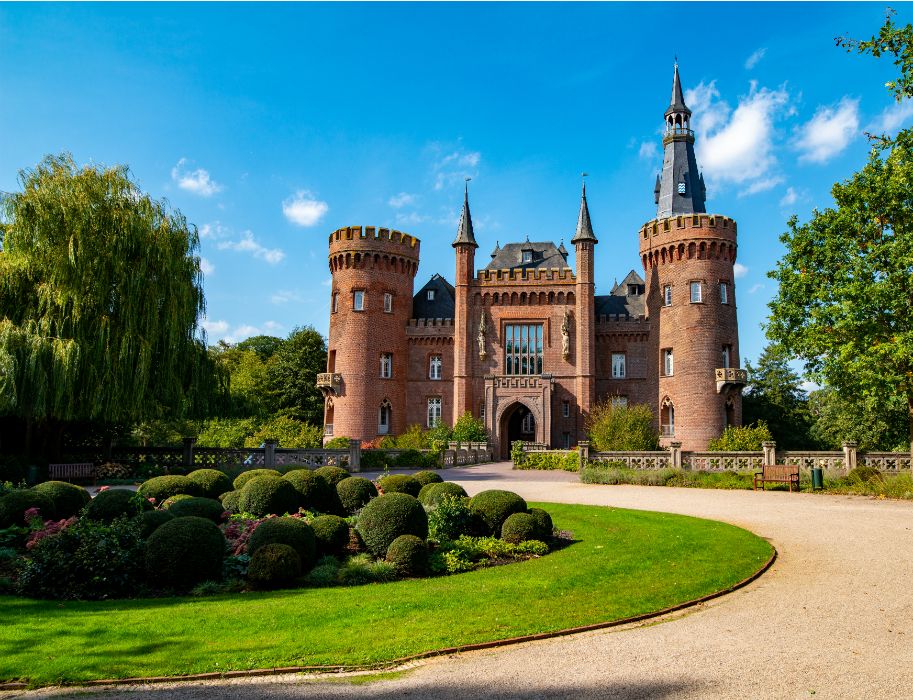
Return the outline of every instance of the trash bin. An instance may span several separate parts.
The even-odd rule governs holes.
[[[812,486],[813,490],[819,490],[823,489],[823,469],[819,467],[813,467],[811,470]]]

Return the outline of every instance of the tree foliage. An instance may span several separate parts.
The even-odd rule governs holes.
[[[763,442],[772,440],[771,432],[763,421],[759,421],[757,425],[727,426],[720,437],[712,440],[708,444],[708,451],[721,451],[725,452],[736,451],[761,451],[763,447]]]
[[[21,191],[2,198],[2,251],[0,255],[0,413],[32,419],[132,421],[170,413],[203,412],[221,387],[198,333],[198,320],[204,309],[197,232],[181,215],[140,191],[126,167],[78,167],[70,155],[48,156],[33,169],[19,172]]]
[[[809,411],[815,419],[810,432],[815,444],[824,449],[841,449],[843,441],[855,441],[863,451],[907,451],[907,406],[902,396],[876,399],[848,396],[830,387],[826,387],[809,394]]]
[[[267,389],[271,397],[273,409],[278,413],[317,425],[322,425],[323,419],[324,400],[316,385],[316,375],[325,371],[327,360],[326,341],[320,333],[310,326],[295,329],[270,358],[267,371],[268,377]]]
[[[591,444],[596,451],[646,451],[659,449],[658,436],[655,427],[652,409],[647,405],[613,406],[608,400],[596,404],[588,415],[586,427]]]

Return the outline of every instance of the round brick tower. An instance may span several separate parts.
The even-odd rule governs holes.
[[[327,373],[318,376],[318,386],[326,396],[325,417],[325,441],[336,435],[368,441],[383,435],[396,435],[406,429],[406,379],[408,360],[406,328],[412,314],[413,282],[419,263],[419,240],[407,234],[383,228],[342,227],[329,236],[329,265],[332,277],[331,306]]]
[[[737,248],[737,225],[733,219],[706,213],[704,180],[697,167],[690,121],[691,113],[684,102],[676,64],[671,103],[665,113],[664,158],[662,175],[656,179],[655,196],[658,217],[640,228],[640,251],[647,279],[647,309],[652,328],[652,346],[657,370],[657,413],[663,445],[680,441],[684,450],[705,450],[709,441],[719,436],[727,425],[741,425],[741,387],[745,382],[745,372],[739,368],[738,330],[735,301],[734,270]]]

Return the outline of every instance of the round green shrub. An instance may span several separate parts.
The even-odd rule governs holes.
[[[179,494],[174,496],[169,497],[159,504],[159,507],[163,509],[168,510],[175,504],[182,500],[190,499],[195,497],[185,494]]]
[[[333,466],[327,466],[316,469],[314,473],[324,479],[331,487],[335,488],[339,482],[351,476],[351,474],[344,468]]]
[[[341,555],[349,543],[349,527],[345,520],[338,516],[332,515],[322,515],[313,519],[310,524],[315,537],[317,558],[328,555],[336,556]]]
[[[173,504],[168,510],[174,517],[182,517],[193,516],[205,518],[218,524],[222,522],[225,509],[222,503],[215,499],[200,497],[190,497],[181,500]]]
[[[282,475],[275,469],[252,469],[241,473],[233,480],[233,486],[235,490],[241,490],[252,479],[262,476],[274,476],[278,477]]]
[[[388,547],[386,555],[386,561],[392,563],[401,577],[416,577],[428,575],[429,555],[427,544],[417,536],[411,535],[400,535]]]
[[[132,517],[144,511],[152,510],[152,505],[144,498],[131,490],[123,489],[112,489],[98,493],[83,510],[85,519],[108,523],[119,517]]]
[[[252,556],[249,565],[247,574],[248,580],[253,587],[265,590],[280,588],[288,585],[302,575],[302,564],[298,553],[290,546],[279,543],[265,545],[257,550]]]
[[[5,528],[15,525],[25,525],[24,512],[32,508],[39,508],[42,519],[47,520],[55,519],[56,513],[53,500],[47,494],[31,490],[14,490],[0,498],[0,528]]]
[[[413,475],[413,476],[423,487],[430,484],[437,483],[441,483],[445,480],[437,473],[430,470],[422,470]]]
[[[540,531],[539,525],[535,517],[525,512],[520,512],[509,515],[504,522],[502,526],[500,535],[502,540],[515,544],[525,541],[539,538],[535,537]]]
[[[225,473],[215,469],[201,469],[190,472],[186,477],[196,483],[201,489],[201,496],[209,498],[217,498],[221,495],[232,490],[232,481]]]
[[[423,505],[430,507],[436,506],[445,496],[467,497],[466,491],[459,485],[453,482],[442,482],[429,484],[423,487],[419,495],[419,499]]]
[[[283,544],[292,547],[297,553],[300,559],[302,570],[307,572],[312,567],[316,558],[316,542],[315,533],[311,526],[302,519],[295,517],[279,517],[266,519],[258,525],[251,535],[248,545],[248,554],[252,555],[260,548],[269,544]]]
[[[91,499],[89,492],[84,487],[60,481],[48,481],[34,486],[33,490],[49,497],[53,503],[56,519],[67,519],[77,514]]]
[[[310,510],[327,513],[337,511],[337,506],[333,489],[324,479],[309,469],[296,469],[285,474],[283,478],[291,483],[298,495],[300,507]]]
[[[528,512],[536,521],[538,530],[534,539],[544,542],[548,542],[552,537],[554,528],[552,519],[548,512],[540,508],[530,508]]]
[[[428,519],[424,509],[415,497],[403,493],[389,493],[371,500],[364,508],[359,516],[357,529],[369,551],[377,557],[384,557],[390,544],[399,536],[409,534],[425,539],[428,533]]]
[[[159,509],[146,511],[134,517],[134,520],[138,523],[141,539],[146,540],[156,530],[162,525],[176,517],[171,512]]]
[[[847,480],[863,483],[867,483],[873,481],[879,481],[883,478],[880,471],[877,468],[863,465],[855,468],[850,471],[847,476]]]
[[[371,499],[377,497],[378,493],[377,489],[371,481],[363,477],[357,477],[353,476],[342,480],[336,486],[336,491],[342,507],[346,513],[350,514],[354,513],[365,506]]]
[[[177,475],[166,475],[150,478],[139,487],[138,491],[143,498],[154,498],[156,504],[160,504],[170,497],[183,494],[191,496],[202,496],[202,490],[198,484],[185,476]]]
[[[396,474],[381,478],[378,482],[378,484],[385,494],[390,493],[404,493],[417,498],[422,487],[422,484],[412,476]]]
[[[235,515],[240,512],[240,501],[241,491],[235,490],[222,495],[220,500],[225,511]]]
[[[484,522],[489,534],[496,536],[500,533],[503,522],[513,513],[525,513],[527,509],[527,504],[520,496],[512,492],[501,490],[487,490],[480,493],[470,499],[470,510]]]
[[[145,554],[146,569],[152,581],[162,586],[185,590],[203,581],[218,580],[221,574],[226,542],[221,530],[211,520],[190,516],[175,518],[159,526],[149,537],[146,543]]]
[[[279,515],[287,513],[297,513],[299,497],[297,492],[290,482],[278,476],[266,475],[256,477],[247,482],[241,490],[239,505],[240,511],[260,517],[272,514]]]

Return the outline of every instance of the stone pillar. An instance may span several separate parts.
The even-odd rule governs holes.
[[[776,465],[776,443],[773,441],[762,441],[763,457],[763,463],[767,465]]]
[[[361,453],[361,441],[358,439],[350,439],[349,446],[349,471],[355,473],[361,471],[360,459]]]
[[[679,441],[671,441],[669,447],[671,454],[672,467],[676,469],[682,469],[682,449],[681,451],[682,443]]]
[[[264,468],[273,468],[275,465],[275,450],[278,444],[278,441],[273,439],[268,439],[264,441]]]
[[[183,445],[183,465],[189,467],[194,467],[194,459],[193,452],[196,441],[196,437],[185,437],[182,439]]]
[[[845,470],[847,474],[857,466],[857,451],[858,443],[850,441],[844,441],[842,445],[843,447]]]
[[[581,471],[589,464],[590,450],[590,442],[587,440],[582,440],[578,442],[579,456],[579,470]]]

